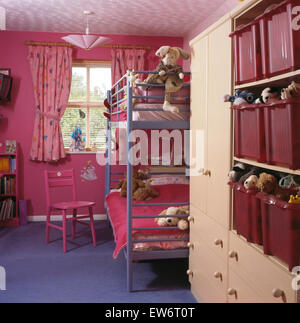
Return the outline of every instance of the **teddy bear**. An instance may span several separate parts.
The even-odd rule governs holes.
[[[159,196],[159,192],[151,186],[150,181],[151,183],[151,180],[147,180],[144,186],[141,186],[136,189],[133,193],[133,196],[132,196],[134,200],[139,201],[147,200],[147,201]]]
[[[281,99],[283,100],[288,99],[294,97],[299,97],[300,95],[300,84],[295,82],[296,81],[292,81],[292,83],[287,87],[289,88],[283,88],[281,91]]]
[[[279,186],[278,182],[276,177],[270,174],[266,173],[261,173],[259,176],[258,180],[257,185],[258,190],[264,193],[269,194],[275,195],[277,198],[288,202],[289,198],[289,196],[286,191]]]
[[[238,89],[236,91],[235,89],[235,94],[234,96],[230,96],[229,94],[224,95],[223,100],[225,102],[232,102],[234,106],[235,105],[239,105],[243,103],[251,104],[255,102],[256,98],[255,94],[245,90],[242,91]]]
[[[144,83],[149,84],[165,84],[165,97],[163,106],[163,110],[168,111],[179,113],[179,108],[171,104],[171,93],[179,91],[182,87],[184,83],[184,74],[181,66],[176,63],[179,58],[186,60],[190,57],[189,53],[178,47],[162,46],[157,51],[155,54],[156,56],[161,57],[161,61],[157,67],[155,71],[159,73],[154,74],[150,74],[144,81]],[[170,75],[167,75],[171,72],[174,72]]]
[[[280,90],[276,87],[266,87],[262,92],[260,98],[259,98],[254,102],[257,104],[267,104],[269,101],[270,100],[280,99]]]
[[[160,218],[155,218],[155,222],[160,226],[176,226],[181,230],[187,230],[189,227],[189,223],[186,218],[187,217],[169,217],[172,215],[178,215],[189,214],[189,206],[183,206],[179,207],[170,207],[167,209],[163,210],[160,214],[161,215],[166,215],[166,217]]]
[[[246,179],[244,183],[244,187],[249,190],[257,189],[258,179],[259,178],[255,175],[252,175]]]
[[[132,192],[134,193],[137,189],[146,187],[145,186],[145,184],[144,179],[145,181],[148,177],[148,173],[140,169],[138,171],[134,170],[133,169],[132,178]],[[121,189],[120,194],[121,197],[126,197],[127,195],[127,179],[125,178],[118,183],[115,188],[118,189],[122,188]]]

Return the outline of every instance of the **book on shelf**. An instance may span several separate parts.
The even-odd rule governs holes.
[[[9,198],[10,199],[7,199],[0,201],[0,222],[8,221],[9,220],[16,217],[16,203],[13,199]]]
[[[16,194],[16,178],[11,176],[5,176],[7,175],[0,177],[0,195],[12,195]]]
[[[7,157],[0,157],[0,172],[7,172],[14,173],[16,170],[16,160],[15,158]]]

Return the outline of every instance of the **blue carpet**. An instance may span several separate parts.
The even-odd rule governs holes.
[[[189,284],[185,273],[187,268],[187,260],[159,260],[134,264],[134,286],[135,292],[129,294],[126,289],[126,262],[122,252],[116,261],[112,257],[114,246],[113,236],[105,221],[96,221],[96,228],[98,246],[94,248],[91,242],[91,235],[88,227],[78,225],[78,236],[73,241],[68,236],[68,253],[64,254],[62,250],[61,232],[51,229],[50,234],[51,244],[45,245],[45,223],[33,223],[16,228],[0,228],[0,265],[6,269],[6,291],[0,291],[0,303],[12,302],[85,302],[122,303],[130,302],[145,303],[193,303],[195,300],[189,290]]]

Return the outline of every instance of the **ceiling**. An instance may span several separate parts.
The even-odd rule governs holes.
[[[90,29],[90,33],[105,34],[120,34],[164,36],[183,36],[217,10],[225,1],[221,0],[207,1],[209,0],[0,0],[0,7],[6,8],[6,30],[25,31],[59,32],[64,33],[81,33],[85,31],[86,21],[83,11],[88,10],[92,11],[96,14],[89,18]]]

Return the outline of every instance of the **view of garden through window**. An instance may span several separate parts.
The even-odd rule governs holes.
[[[100,131],[106,128],[106,119],[103,114],[105,108],[103,102],[106,97],[107,91],[111,86],[111,68],[106,64],[94,62],[92,63],[81,63],[73,64],[72,73],[72,80],[71,89],[68,106],[61,121],[61,126],[64,144],[65,148],[69,148],[72,140],[72,134],[75,128],[80,127],[82,131],[82,137],[85,143],[85,148],[97,147],[99,149],[105,149],[106,138]]]

